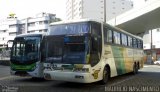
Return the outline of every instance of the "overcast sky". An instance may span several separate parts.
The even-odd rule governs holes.
[[[44,12],[56,14],[56,17],[63,19],[67,18],[66,17],[65,12],[66,14],[66,7],[65,3],[66,5],[66,0],[0,0],[0,19],[4,19],[5,18],[11,13],[15,13],[18,18],[23,19],[21,18],[31,17],[35,16],[37,13]]]
[[[11,13],[15,13],[18,18],[20,19],[24,18],[31,17],[35,16],[37,13],[44,12],[56,14],[56,17],[63,19],[63,20],[66,19],[66,0],[0,0],[0,19],[4,19]],[[141,4],[141,1],[145,1],[143,0],[133,0],[131,1],[135,1],[139,3],[133,3],[137,5]]]

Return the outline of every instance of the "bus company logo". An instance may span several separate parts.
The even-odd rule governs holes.
[[[95,70],[93,74],[92,74],[95,80],[96,79],[98,78],[98,72],[99,74],[100,70]]]

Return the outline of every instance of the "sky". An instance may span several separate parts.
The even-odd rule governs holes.
[[[9,14],[14,13],[15,13],[18,18],[21,19],[29,17],[33,17],[37,14],[43,12],[56,14],[57,19],[58,18],[62,18],[60,19],[65,20],[66,18],[66,1],[68,0],[0,0],[0,20],[5,18],[8,17]],[[133,0],[131,1],[135,1],[139,2],[134,4],[140,4],[140,1],[145,1],[143,0]]]
[[[66,14],[65,16],[66,10],[66,0],[0,0],[0,19],[5,19],[9,14],[14,13],[15,13],[18,18],[21,19],[29,17],[33,17],[37,14],[43,12],[56,14],[56,17],[59,18],[64,19],[62,20],[66,19]]]

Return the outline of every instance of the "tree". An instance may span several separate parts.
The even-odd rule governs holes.
[[[53,18],[55,19],[51,19],[50,22],[50,23],[54,22],[63,21],[59,18]]]

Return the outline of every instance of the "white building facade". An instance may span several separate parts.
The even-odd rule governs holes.
[[[143,37],[143,48],[147,56],[151,58],[152,57],[155,59],[153,60],[158,60],[156,59],[160,58],[160,38],[159,40],[160,34],[160,28],[155,28],[157,29],[150,30],[145,32],[144,36]]]
[[[41,13],[37,14],[34,18],[29,17],[31,18],[28,18],[20,20],[15,17],[5,19],[5,20],[0,21],[0,48],[3,48],[7,46],[8,44],[10,48],[11,46],[12,45],[7,42],[10,40],[14,40],[14,39],[16,36],[17,35],[25,33],[32,33],[43,32],[47,32],[48,30],[49,25],[50,21],[51,20],[55,19],[55,14]]]
[[[144,36],[143,37],[143,46],[144,50],[146,50],[151,49],[151,42],[152,44],[152,49],[156,49],[160,49],[160,38],[159,40],[160,34],[160,28],[156,28],[158,29],[153,29],[151,34],[151,30],[145,32]],[[152,38],[152,43],[151,41]],[[152,37],[151,35],[152,33]]]
[[[129,10],[133,8],[133,2],[130,0],[67,0],[66,5],[66,16],[67,20],[76,19],[88,18],[95,19],[102,21],[107,21],[122,13],[124,13],[124,12]]]

